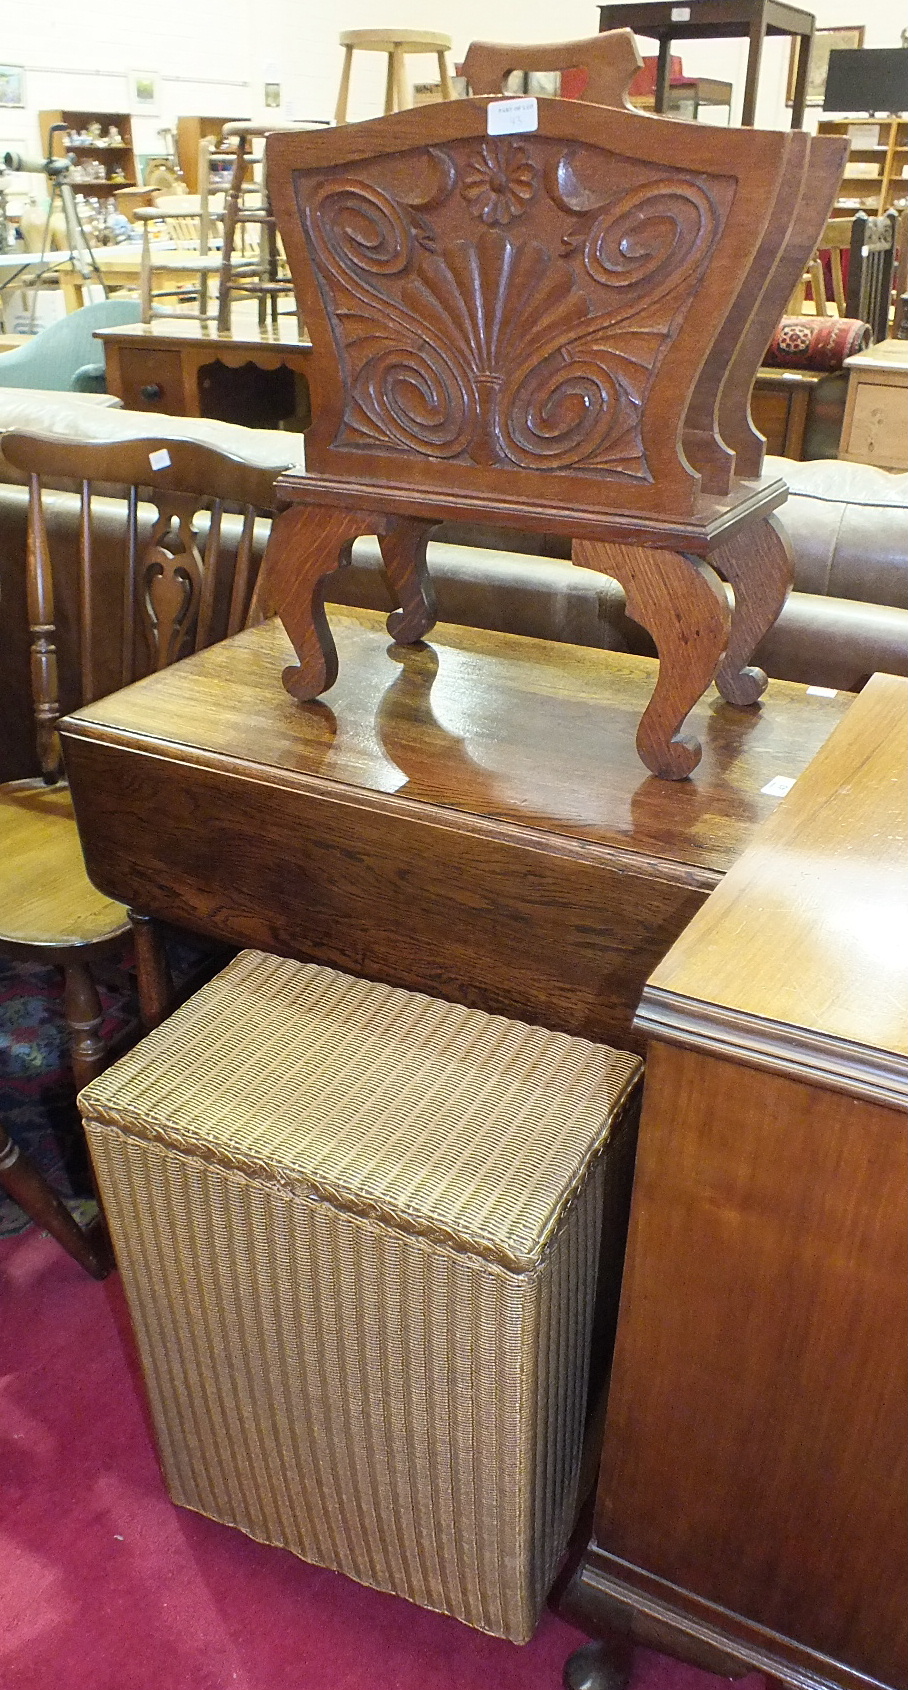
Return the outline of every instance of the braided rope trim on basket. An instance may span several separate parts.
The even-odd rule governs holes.
[[[107,1127],[160,1146],[188,1160],[195,1160],[274,1185],[295,1197],[323,1202],[338,1212],[379,1223],[401,1234],[417,1237],[446,1248],[460,1256],[476,1258],[514,1273],[524,1273],[537,1270],[569,1206],[575,1201],[635,1099],[644,1072],[639,1059],[627,1056],[635,1064],[616,1092],[604,1135],[592,1146],[553,1209],[530,1252],[512,1251],[498,1238],[480,1231],[457,1231],[418,1212],[367,1197],[354,1188],[306,1176],[274,1159],[252,1156],[228,1149],[221,1143],[194,1136],[191,1145],[174,1140],[172,1125],[156,1122],[125,1109],[111,1110],[86,1097],[91,1113],[85,1116],[86,1125]]]

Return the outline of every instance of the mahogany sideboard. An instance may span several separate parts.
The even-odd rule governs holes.
[[[613,1627],[721,1673],[760,1669],[793,1686],[903,1686],[908,1676],[908,1476],[906,1472],[908,1280],[908,828],[908,681],[878,674],[652,975],[634,1025],[650,1043],[627,1252],[593,1533],[565,1604],[599,1631]],[[607,1646],[597,1677],[589,1649],[566,1681],[589,1689],[615,1681]]]
[[[279,621],[265,623],[76,713],[60,728],[88,871],[99,889],[142,912],[227,941],[311,960],[591,1038],[642,1049],[644,1040],[630,1026],[645,980],[778,802],[763,790],[776,776],[798,776],[847,708],[848,696],[811,696],[804,687],[773,681],[762,706],[735,710],[711,690],[691,715],[705,750],[695,778],[675,787],[647,775],[636,756],[634,732],[656,668],[650,659],[452,626],[437,627],[430,645],[391,648],[382,618],[373,612],[331,609],[343,662],[326,702],[298,703],[280,685],[292,648]]]

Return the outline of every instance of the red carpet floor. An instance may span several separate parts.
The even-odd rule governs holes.
[[[548,1612],[529,1646],[519,1648],[302,1562],[170,1504],[161,1481],[119,1279],[95,1285],[48,1239],[32,1230],[0,1244],[0,1683],[2,1690],[559,1690],[563,1662],[582,1637]],[[639,1650],[631,1690],[718,1690],[724,1680]]]

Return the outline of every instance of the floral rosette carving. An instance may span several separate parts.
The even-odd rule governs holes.
[[[524,147],[510,140],[487,140],[482,145],[478,155],[468,161],[462,180],[461,193],[473,213],[487,226],[507,226],[524,212],[536,194],[539,172]]]

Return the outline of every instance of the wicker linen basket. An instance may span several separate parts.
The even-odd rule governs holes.
[[[80,1096],[88,1137],[140,1347],[166,1477],[173,1500],[366,1583],[519,1642],[530,1637],[572,1528],[576,1506],[603,1198],[610,1175],[609,1135],[631,1116],[640,1063],[633,1055],[321,968],[249,951]]]

